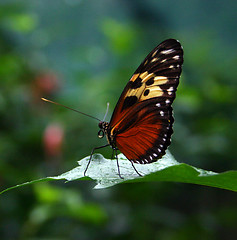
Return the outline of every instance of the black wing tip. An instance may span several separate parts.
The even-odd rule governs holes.
[[[160,45],[163,44],[173,45],[172,44],[174,45],[177,44],[175,45],[180,45],[181,47],[181,45],[180,41],[176,39],[170,38],[171,39],[167,39],[161,42]]]
[[[183,52],[183,48],[179,40],[174,39],[170,38],[171,39],[167,39],[160,43],[157,47],[157,49],[160,49],[160,51],[165,50],[172,49],[177,50],[181,50],[179,51]]]

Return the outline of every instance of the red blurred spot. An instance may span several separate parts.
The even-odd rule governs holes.
[[[52,73],[43,73],[45,74],[41,74],[36,77],[35,82],[36,87],[40,93],[48,95],[51,94],[57,90],[58,90],[59,86],[59,81],[56,75]]]
[[[56,74],[51,72],[44,72],[46,73],[42,73],[36,76],[33,82],[31,87],[32,91],[33,102],[42,104],[42,100],[41,99],[42,97],[49,98],[59,90],[61,82],[60,81],[60,80]]]
[[[47,126],[44,132],[43,141],[45,152],[47,156],[54,157],[60,156],[62,151],[62,145],[64,137],[64,131],[62,127],[58,124],[54,123]]]

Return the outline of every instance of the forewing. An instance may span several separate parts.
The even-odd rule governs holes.
[[[175,93],[178,85],[182,67],[183,59],[183,52],[182,47],[178,41],[174,39],[168,39],[163,42],[150,52],[135,72],[129,81],[121,95],[113,113],[110,123],[111,126],[114,127],[119,124],[125,118],[129,111],[142,101],[148,100],[152,98],[165,98],[170,106],[173,101],[175,97]]]

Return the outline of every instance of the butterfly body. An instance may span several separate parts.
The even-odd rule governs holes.
[[[179,78],[181,73],[183,61],[183,51],[182,47],[178,41],[174,39],[167,39],[151,51],[135,72],[124,89],[119,99],[111,118],[110,122],[99,122],[100,129],[99,133],[99,137],[106,135],[108,143],[114,150],[118,149],[132,162],[144,164],[153,162],[162,157],[170,143],[171,136],[173,132],[172,127],[174,120],[172,114],[172,103],[175,98],[176,89],[179,83]]]

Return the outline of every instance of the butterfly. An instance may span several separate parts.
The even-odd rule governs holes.
[[[150,52],[134,73],[124,89],[113,112],[110,122],[102,121],[97,118],[55,102],[42,98],[42,100],[62,106],[79,113],[95,119],[99,121],[99,128],[98,137],[102,139],[105,135],[107,139],[107,144],[93,149],[91,153],[90,158],[84,172],[85,176],[95,150],[109,146],[111,146],[115,155],[117,160],[118,172],[119,177],[122,178],[120,172],[117,154],[118,150],[123,153],[130,162],[138,175],[142,175],[136,169],[133,163],[148,164],[156,161],[164,155],[167,148],[171,142],[171,136],[173,132],[172,126],[174,121],[172,114],[172,104],[175,98],[183,63],[183,49],[179,41],[173,39],[169,39],[162,42]]]
[[[93,154],[96,149],[111,146],[116,156],[119,176],[122,178],[120,172],[118,163],[117,150],[120,150],[132,164],[136,172],[140,175],[132,163],[148,164],[156,161],[164,155],[167,148],[171,142],[171,136],[173,132],[172,127],[174,120],[172,114],[172,103],[175,98],[183,63],[183,49],[179,41],[173,39],[169,39],[162,42],[150,52],[134,73],[124,89],[113,112],[110,122],[100,121],[98,136],[102,138],[106,136],[108,144],[103,146],[97,147],[92,150],[90,159],[84,173],[85,175],[89,165]]]

